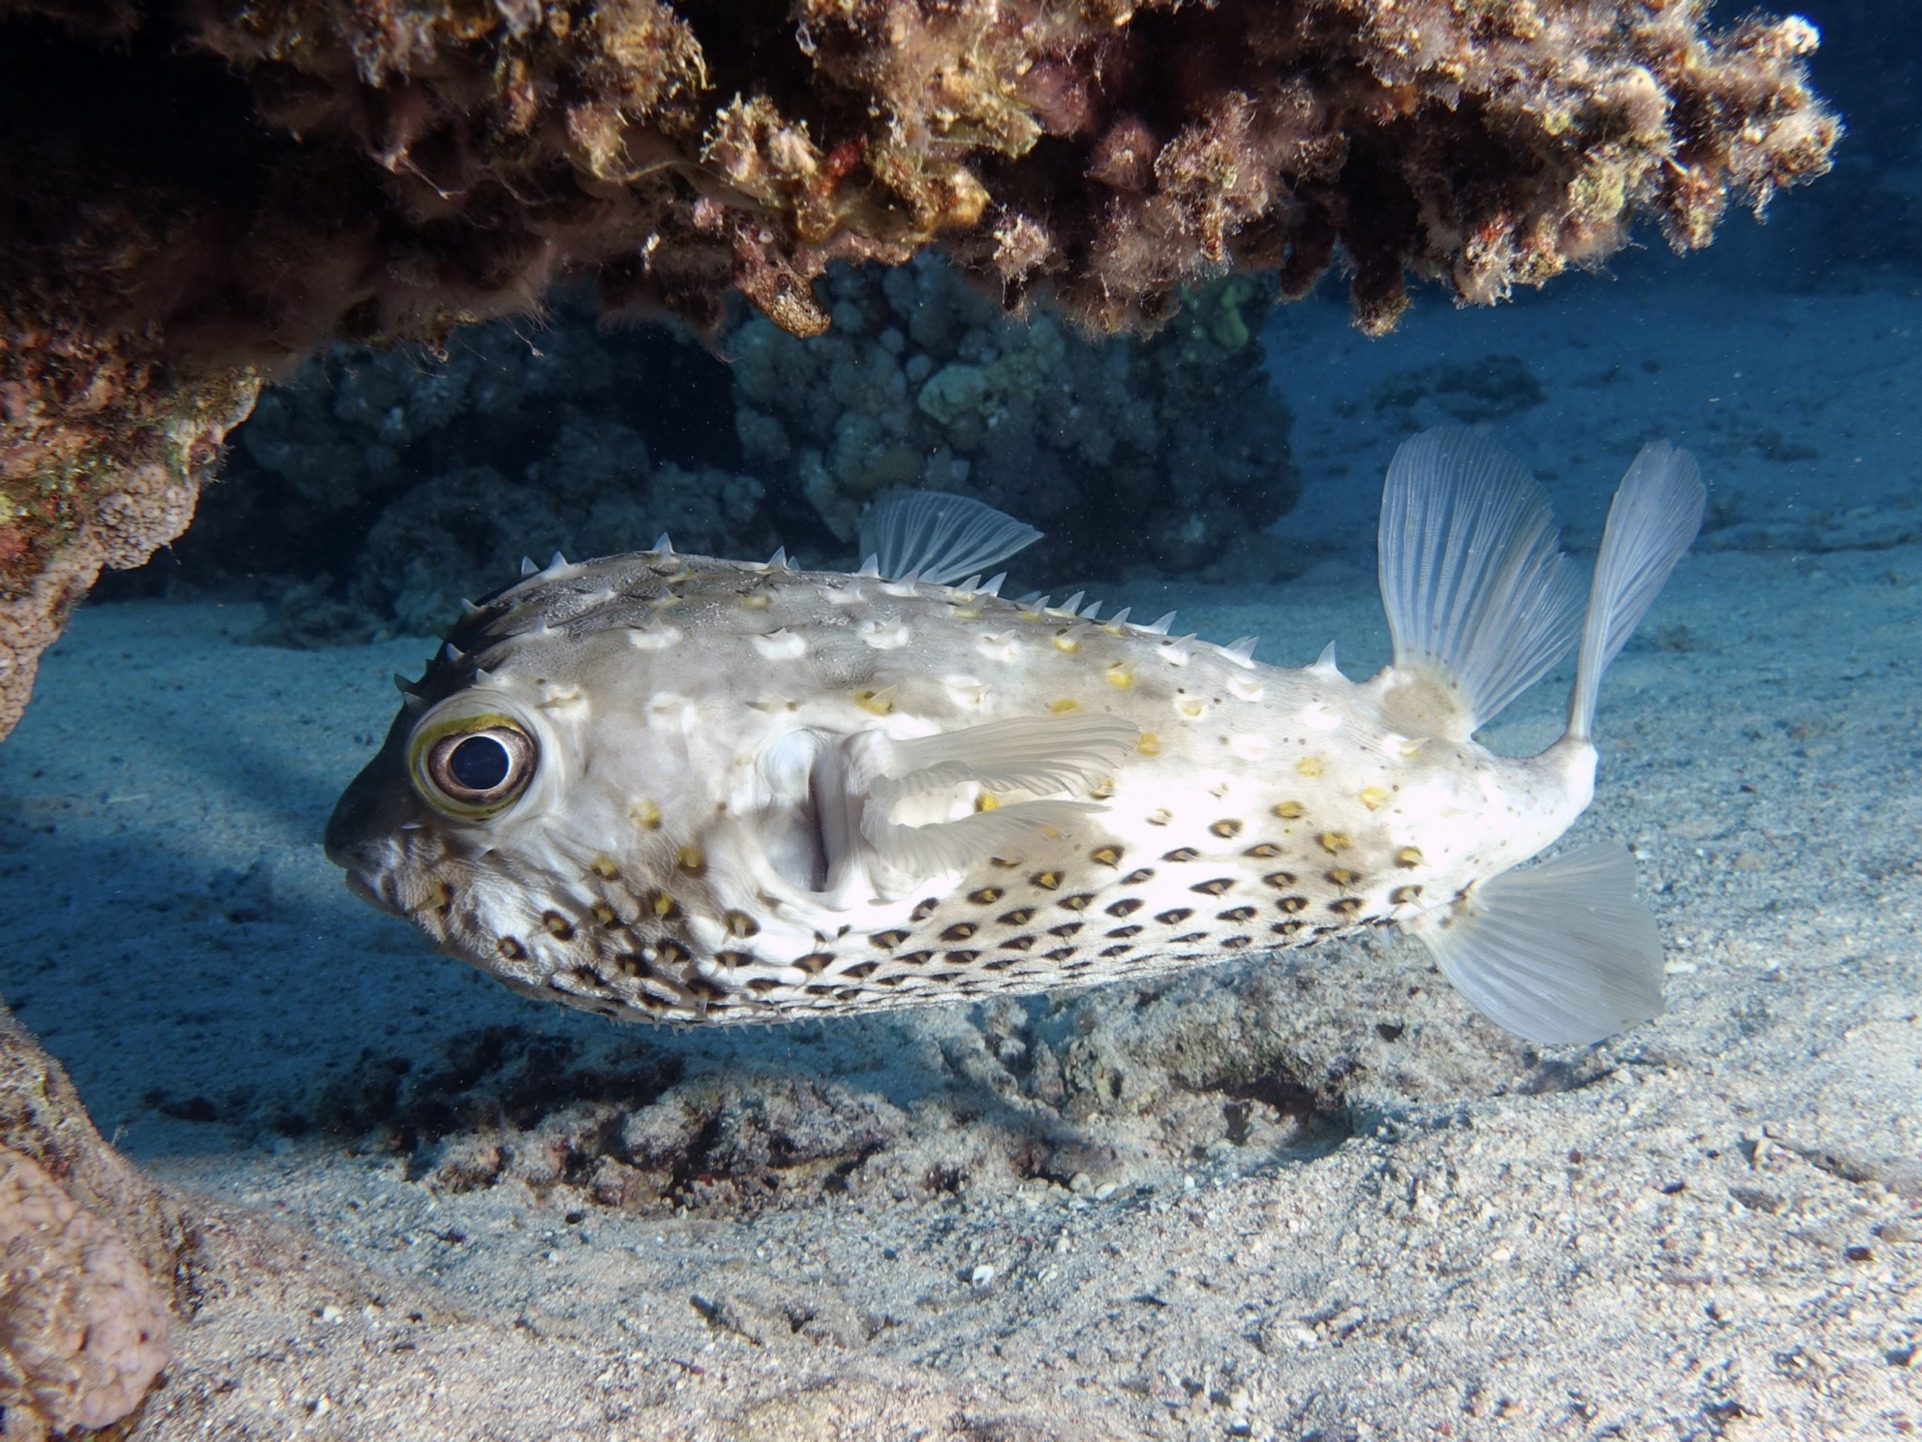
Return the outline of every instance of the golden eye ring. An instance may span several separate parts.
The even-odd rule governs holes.
[[[438,810],[460,819],[479,820],[499,815],[521,797],[535,773],[540,755],[533,738],[519,722],[499,712],[439,717],[422,726],[409,741],[410,775],[418,795]]]

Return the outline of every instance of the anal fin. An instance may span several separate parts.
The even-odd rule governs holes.
[[[1408,927],[1427,944],[1450,982],[1485,1016],[1528,1040],[1544,1044],[1590,1044],[1662,1013],[1662,947],[1654,917],[1633,899],[1634,867],[1626,850],[1610,843],[1587,846],[1531,868],[1503,873],[1476,886],[1459,904],[1420,917]]]

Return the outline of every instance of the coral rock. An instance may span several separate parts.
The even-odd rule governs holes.
[[[1708,30],[1701,0],[1227,0],[1204,6],[1168,0],[818,0],[705,8],[659,0],[506,0],[471,6],[420,0],[238,0],[3,0],[0,10],[0,346],[0,498],[0,731],[12,724],[38,652],[97,568],[164,543],[256,386],[328,341],[442,344],[458,326],[535,309],[556,279],[591,276],[609,310],[667,310],[712,328],[735,289],[792,335],[819,335],[830,319],[813,286],[833,261],[900,263],[942,249],[1014,311],[1048,295],[1086,330],[1161,326],[1190,287],[1232,271],[1279,269],[1283,295],[1298,296],[1342,252],[1358,325],[1380,333],[1405,309],[1411,272],[1478,304],[1605,257],[1648,215],[1679,249],[1704,245],[1732,201],[1760,209],[1778,189],[1823,172],[1840,125],[1805,84],[1814,28],[1795,18]]]

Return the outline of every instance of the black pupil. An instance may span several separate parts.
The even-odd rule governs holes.
[[[474,792],[484,792],[494,789],[507,779],[511,768],[511,759],[507,747],[496,738],[489,736],[471,736],[461,741],[452,751],[447,760],[447,770],[452,779],[461,787]]]

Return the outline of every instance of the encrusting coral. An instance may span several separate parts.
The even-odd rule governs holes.
[[[102,1428],[132,1412],[169,1359],[167,1336],[177,1268],[190,1268],[191,1227],[177,1202],[145,1179],[98,1136],[66,1075],[0,1005],[0,1438],[36,1439],[72,1428]]]
[[[1680,249],[1706,244],[1731,199],[1760,208],[1777,189],[1823,171],[1840,127],[1804,82],[1814,29],[1797,18],[1707,30],[1700,0],[1226,0],[1208,7],[1167,0],[800,0],[707,7],[656,0],[0,0],[0,410],[0,730],[24,705],[34,658],[100,564],[123,564],[178,534],[226,430],[244,416],[258,387],[328,340],[441,343],[459,325],[534,309],[557,277],[592,277],[607,309],[667,310],[709,327],[732,289],[793,335],[819,334],[830,318],[811,284],[833,260],[899,263],[935,246],[1014,311],[1046,293],[1086,329],[1151,328],[1168,318],[1184,285],[1233,270],[1277,269],[1289,297],[1344,255],[1358,324],[1375,333],[1394,324],[1411,270],[1478,304],[1602,258],[1647,214]]]

